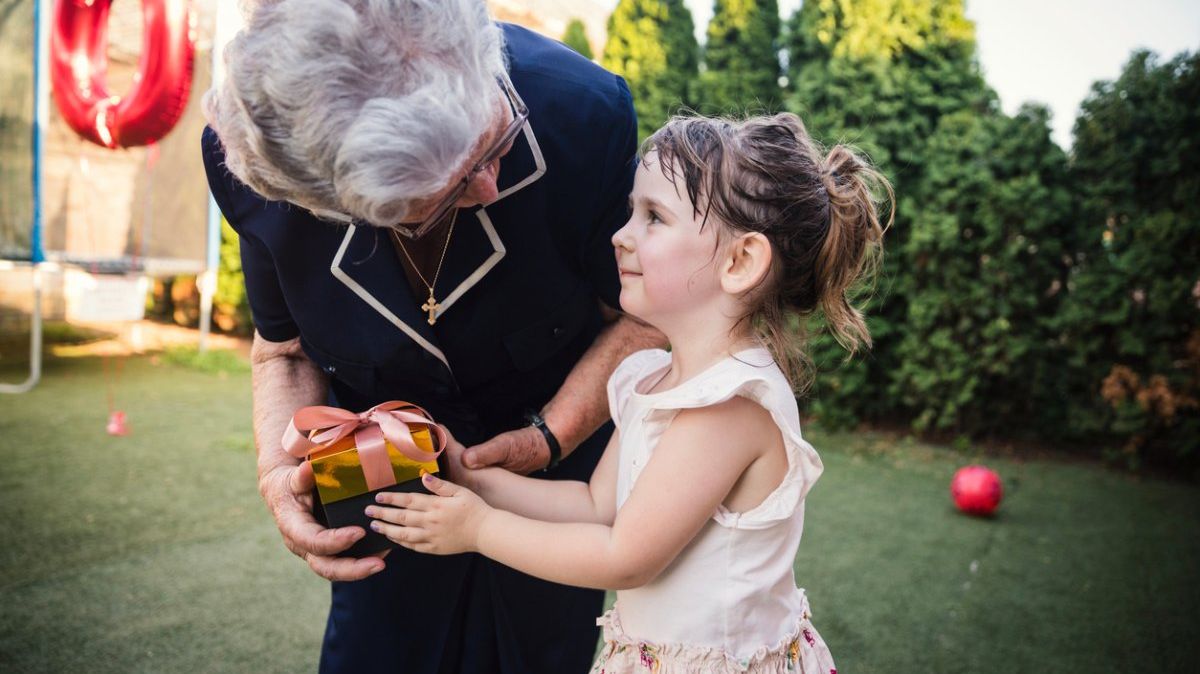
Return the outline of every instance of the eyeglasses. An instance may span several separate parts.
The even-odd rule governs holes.
[[[450,211],[466,191],[470,183],[482,172],[502,155],[521,130],[529,116],[529,110],[514,88],[507,75],[497,76],[497,82],[505,96],[513,114],[513,118],[502,134],[492,144],[479,162],[475,164],[438,204],[423,221],[414,227],[401,223],[392,228],[401,235],[410,239],[420,238],[446,220]]]

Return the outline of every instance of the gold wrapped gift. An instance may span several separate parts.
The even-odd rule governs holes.
[[[323,503],[329,504],[363,494],[369,491],[357,448],[352,434],[309,456],[318,492]],[[386,446],[388,458],[397,484],[419,479],[421,470],[431,473],[438,473],[437,461],[417,462],[398,451],[395,446],[387,441]],[[421,451],[433,454],[438,450],[428,428],[412,426],[410,430],[414,442]]]
[[[324,406],[305,407],[297,411],[282,438],[283,449],[293,456],[310,462],[316,487],[313,513],[318,522],[329,527],[359,526],[367,530],[366,535],[341,554],[359,557],[386,549],[394,545],[389,539],[369,529],[370,520],[365,515],[365,507],[374,501],[374,493],[381,491],[425,491],[419,479],[421,472],[438,473],[437,459],[448,443],[448,435],[421,407],[402,401],[387,401],[360,413]]]

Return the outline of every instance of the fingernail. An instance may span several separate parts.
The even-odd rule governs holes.
[[[375,517],[375,510],[374,506],[367,506],[364,510],[364,514],[369,517]]]
[[[430,484],[432,483],[434,479],[433,475],[429,474],[425,474],[422,479],[425,483]]]
[[[375,501],[379,503],[385,503],[385,492],[380,492],[375,495]]]
[[[381,526],[379,522],[374,520],[369,523],[370,528],[374,531],[379,531],[380,527]]]
[[[369,573],[373,574],[379,572],[383,570],[385,565],[382,563],[371,565]]]
[[[352,533],[352,541],[356,541],[364,537],[366,534],[365,530],[359,529],[356,528]]]

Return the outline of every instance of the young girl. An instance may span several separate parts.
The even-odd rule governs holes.
[[[856,155],[840,145],[823,157],[796,115],[782,114],[739,122],[702,118],[675,118],[646,141],[630,202],[633,215],[612,238],[621,278],[621,308],[662,330],[669,339],[672,351],[648,350],[628,356],[609,379],[608,396],[616,431],[588,484],[537,480],[495,469],[455,472],[461,486],[426,475],[425,482],[435,496],[383,492],[368,510],[374,528],[404,547],[435,554],[476,551],[526,573],[559,583],[617,590],[616,606],[599,619],[606,639],[592,673],[794,672],[834,674],[831,655],[813,626],[805,593],[794,585],[793,563],[803,528],[805,496],[823,470],[819,456],[801,434],[793,384],[803,389],[804,358],[786,320],[790,311],[804,317],[820,309],[833,333],[850,351],[870,341],[864,321],[846,295],[875,257],[883,233],[872,187],[891,187]]]

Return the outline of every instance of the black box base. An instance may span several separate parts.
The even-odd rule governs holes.
[[[329,528],[338,528],[346,526],[360,526],[367,532],[365,536],[339,555],[360,558],[378,552],[396,547],[396,544],[386,537],[371,530],[369,526],[371,519],[365,515],[364,511],[367,506],[375,503],[375,494],[382,491],[399,492],[413,492],[430,494],[419,478],[328,504],[323,504],[316,488],[312,489],[313,503],[313,514],[318,523]]]

